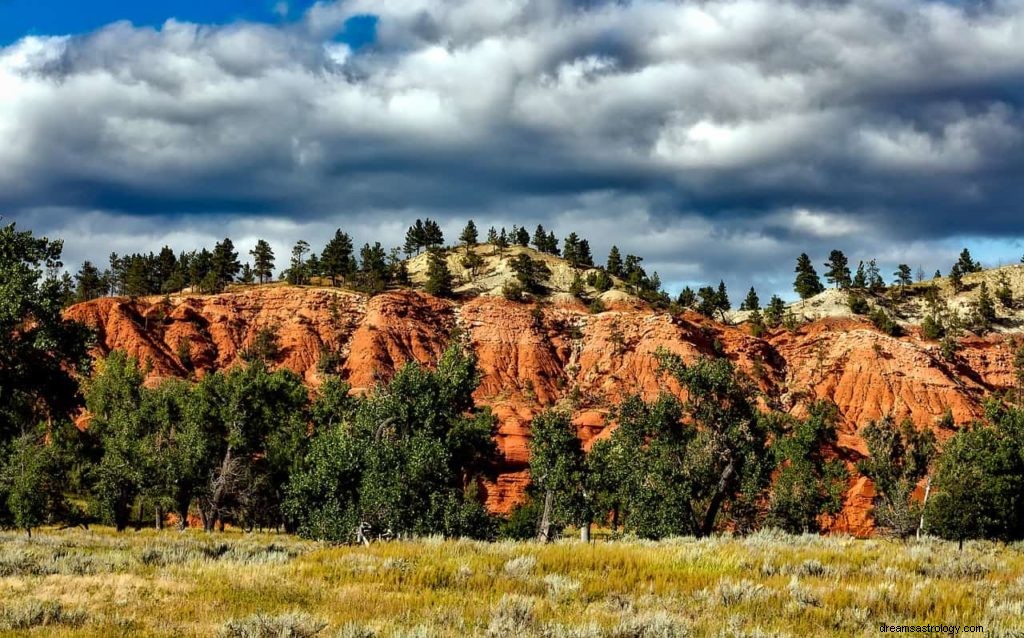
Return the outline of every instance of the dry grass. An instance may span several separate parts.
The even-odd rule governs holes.
[[[146,531],[119,535],[103,529],[91,531],[48,531],[28,539],[18,534],[0,534],[0,634],[63,636],[175,635],[180,636],[317,636],[349,638],[443,636],[499,636],[607,638],[670,638],[678,636],[727,636],[878,635],[878,624],[983,624],[988,636],[1024,634],[1024,547],[980,542],[967,544],[961,553],[955,545],[933,540],[906,542],[761,533],[746,538],[678,539],[657,543],[626,541],[583,545],[570,541],[548,545],[425,540],[360,547],[332,547],[276,535],[206,534]]]

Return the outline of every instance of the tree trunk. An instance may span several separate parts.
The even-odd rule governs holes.
[[[619,509],[617,506],[612,509],[612,514],[611,529],[613,534],[617,533],[619,524]]]
[[[545,494],[544,504],[541,518],[538,530],[537,540],[544,543],[550,542],[551,512],[553,504],[553,491],[547,490]]]
[[[156,504],[155,509],[155,528],[158,530],[163,530],[164,526],[164,514],[162,506]]]
[[[580,529],[580,538],[581,542],[586,543],[590,543],[591,537],[591,528],[592,522],[588,520]]]
[[[189,507],[191,500],[191,496],[179,491],[176,500],[176,509],[179,519],[177,527],[179,531],[183,531],[187,529],[188,525],[188,517]]]
[[[921,515],[917,532],[916,537],[920,539],[925,523],[925,510],[930,493],[931,478],[929,476],[926,481],[926,485],[922,505]]]
[[[701,536],[707,536],[712,533],[717,514],[725,498],[727,491],[729,482],[735,470],[734,462],[731,458],[723,471],[704,517],[700,531]]]

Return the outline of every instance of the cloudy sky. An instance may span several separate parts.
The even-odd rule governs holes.
[[[877,257],[890,272],[899,262],[945,272],[964,244],[990,265],[1020,260],[1024,230],[1024,0],[961,2],[930,0],[350,0],[311,2],[244,0],[118,2],[0,0],[0,214],[40,233],[65,238],[68,265],[118,252],[206,246],[227,234],[246,252],[258,236],[270,239],[282,260],[291,242],[303,237],[317,247],[339,226],[363,241],[397,245],[413,218],[439,219],[450,239],[470,216],[480,226],[542,223],[561,237],[573,230],[589,238],[601,259],[612,243],[643,256],[671,290],[725,278],[737,301],[746,285],[790,297],[795,255],[806,250],[820,267],[831,248],[844,249],[853,261]]]

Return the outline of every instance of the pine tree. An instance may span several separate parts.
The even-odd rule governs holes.
[[[274,253],[269,243],[261,239],[257,241],[253,250],[250,251],[250,255],[254,258],[253,272],[261,284],[271,280],[273,275],[274,261]]]
[[[76,276],[77,285],[75,298],[77,302],[82,302],[101,297],[107,295],[108,285],[104,277],[96,267],[88,260],[83,262],[82,266]]]
[[[623,264],[621,255],[617,246],[613,245],[610,250],[607,261],[606,268],[609,274],[618,277],[622,277],[623,273]]]
[[[254,283],[255,279],[254,272],[250,264],[247,262],[243,264],[241,273],[239,277],[239,281],[244,284],[250,285]]]
[[[489,244],[493,246],[497,246],[499,237],[497,230],[492,225],[488,230],[486,241]]]
[[[426,245],[426,237],[427,233],[423,221],[417,218],[415,222],[407,231],[404,246],[404,250],[407,255],[418,254],[421,249]]]
[[[530,240],[530,236],[528,232],[523,226],[519,228],[514,230],[513,234],[513,238],[516,244],[523,247],[528,247]]]
[[[895,278],[894,283],[900,286],[901,290],[913,283],[911,268],[906,264],[899,264],[897,270],[893,273]]]
[[[997,284],[995,291],[995,296],[1004,308],[1012,309],[1014,305],[1013,293],[1010,284],[1009,279],[1005,271],[999,273]]]
[[[467,223],[460,236],[460,242],[468,248],[476,246],[478,242],[478,232],[474,221],[471,218]]]
[[[954,264],[950,271],[949,278],[952,287],[955,293],[959,293],[963,288],[962,276],[963,272],[961,269],[960,262]]]
[[[769,302],[765,312],[765,319],[769,326],[776,327],[782,323],[786,308],[783,300],[776,295],[773,295]]]
[[[452,275],[443,256],[436,250],[430,250],[428,257],[427,279],[425,283],[425,290],[430,294],[441,297],[450,297],[452,293]]]
[[[429,249],[439,247],[444,244],[444,240],[443,233],[438,223],[431,219],[427,218],[424,223],[424,246]]]
[[[581,239],[577,248],[577,260],[580,265],[586,267],[592,267],[594,266],[592,253],[589,241],[585,239]]]
[[[752,311],[760,309],[760,305],[759,298],[754,287],[751,286],[744,301],[741,303],[740,310],[743,311]]]
[[[542,224],[538,224],[533,235],[532,242],[534,248],[540,252],[547,252],[548,240],[547,234]]]
[[[970,252],[967,248],[964,248],[960,254],[957,264],[960,268],[960,272],[963,274],[968,274],[982,271],[982,265],[973,259]]]
[[[386,252],[379,241],[371,245],[367,242],[360,250],[359,289],[370,294],[375,294],[384,290],[388,281],[389,271]]]
[[[867,278],[868,290],[873,293],[878,293],[885,290],[885,284],[880,272],[879,268],[875,259],[869,261],[867,269]]]
[[[996,308],[988,289],[987,283],[982,281],[979,288],[978,298],[976,302],[976,311],[982,327],[986,329],[996,320]]]
[[[830,254],[829,259],[825,264],[828,269],[825,273],[826,280],[831,283],[835,284],[837,288],[842,289],[851,287],[851,274],[848,265],[848,259],[841,250],[832,250]]]
[[[824,288],[821,283],[810,259],[806,253],[802,253],[798,258],[795,271],[797,275],[794,284],[794,289],[802,299],[807,299],[823,292]]]
[[[695,306],[697,298],[695,292],[687,285],[680,293],[677,299],[676,303],[683,308],[692,308]]]
[[[335,235],[326,245],[321,255],[320,264],[322,275],[330,278],[332,286],[336,286],[339,278],[348,278],[355,272],[355,266],[353,254],[354,247],[350,236],[339,229],[336,229]]]
[[[575,232],[571,232],[565,239],[563,243],[563,258],[568,262],[571,267],[575,268],[580,265],[578,252],[579,248],[579,238]]]
[[[859,290],[863,290],[867,288],[867,279],[863,261],[859,261],[857,269],[852,282],[852,287]]]
[[[549,231],[546,243],[547,253],[554,255],[560,255],[560,251],[558,245],[558,241],[555,236],[553,231]]]
[[[233,281],[237,276],[241,269],[241,264],[238,259],[238,254],[234,249],[234,245],[230,239],[226,238],[223,241],[216,244],[212,256],[212,269],[215,277],[217,289],[220,290]]]
[[[305,258],[310,249],[309,243],[304,240],[299,240],[293,247],[290,267],[288,273],[288,283],[295,285],[303,285],[307,280],[307,275],[305,267]]]

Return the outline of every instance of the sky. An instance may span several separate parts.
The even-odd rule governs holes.
[[[0,215],[40,234],[64,238],[67,266],[126,252],[196,248],[230,236],[244,255],[259,237],[270,240],[281,261],[298,238],[319,248],[339,226],[357,239],[396,247],[415,218],[436,218],[452,242],[469,217],[480,227],[543,224],[561,238],[573,231],[589,239],[599,260],[612,245],[642,256],[671,292],[724,279],[737,303],[748,286],[791,299],[796,255],[807,251],[821,271],[830,249],[842,249],[855,264],[875,257],[890,273],[900,263],[945,273],[965,245],[987,265],[1018,262],[1024,245],[1024,0],[961,2],[914,0],[381,0],[147,2],[141,3],[0,0]]]

